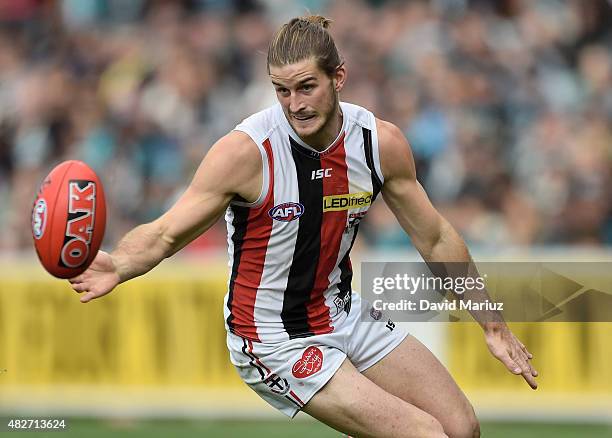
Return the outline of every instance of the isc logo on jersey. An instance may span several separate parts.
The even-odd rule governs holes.
[[[354,193],[338,195],[330,195],[323,197],[323,212],[334,211],[338,211],[356,209],[371,205],[372,199],[372,193],[366,192],[361,192],[357,193]]]
[[[300,203],[289,202],[287,203],[279,204],[270,209],[268,213],[271,218],[275,220],[285,222],[289,222],[298,219],[304,212],[304,206]]]
[[[69,182],[69,194],[68,219],[65,232],[64,243],[61,252],[61,261],[66,267],[73,268],[81,266],[88,258],[95,218],[96,185],[93,181],[87,181],[75,180]]]

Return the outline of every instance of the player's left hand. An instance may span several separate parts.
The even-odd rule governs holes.
[[[533,356],[511,331],[505,323],[490,323],[485,328],[485,336],[487,345],[491,353],[504,364],[511,373],[522,376],[532,389],[537,389],[537,383],[534,378],[538,376],[538,372],[533,367],[530,362]]]

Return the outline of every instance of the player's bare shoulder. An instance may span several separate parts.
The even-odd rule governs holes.
[[[416,177],[415,165],[410,146],[402,131],[394,124],[377,118],[376,123],[379,146],[380,159],[382,171],[386,181],[399,177],[412,179]]]
[[[263,165],[261,155],[256,144],[247,134],[234,130],[217,141],[208,152],[196,174],[192,184],[195,188],[214,185],[218,192],[237,196],[249,202],[256,200],[260,193],[263,179],[262,174]]]

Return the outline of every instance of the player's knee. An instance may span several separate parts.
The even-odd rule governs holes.
[[[419,426],[417,430],[411,428],[411,430],[404,436],[409,437],[415,437],[448,438],[445,432],[441,423],[437,419],[430,415],[424,415],[421,420]]]
[[[402,433],[399,434],[393,433],[392,436],[400,436],[404,438],[421,438],[425,437],[430,438],[448,438],[441,423],[433,416],[425,412],[422,412],[415,417],[410,418],[407,425],[405,423],[402,428]]]
[[[473,419],[468,419],[461,424],[461,428],[455,433],[450,433],[448,434],[450,438],[480,438],[480,426],[478,421],[475,416]]]
[[[470,405],[469,409],[460,416],[455,419],[445,429],[445,433],[451,438],[476,438],[480,437],[480,425],[472,407]]]

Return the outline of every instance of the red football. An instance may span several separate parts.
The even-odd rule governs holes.
[[[44,268],[52,275],[59,278],[71,278],[85,271],[97,254],[104,235],[106,222],[106,206],[103,188],[99,178],[91,168],[81,161],[71,160],[62,163],[55,167],[44,180],[39,189],[32,211],[32,233],[37,254]]]

